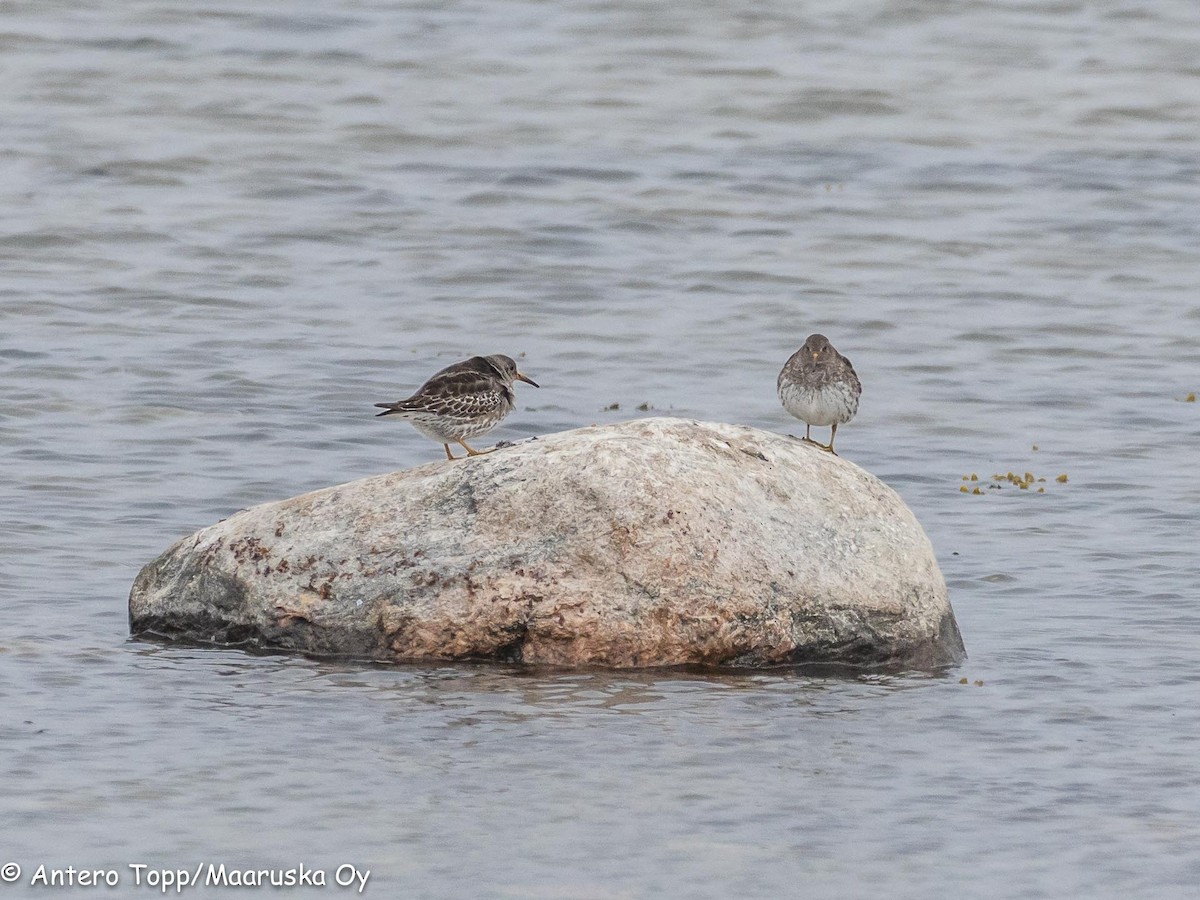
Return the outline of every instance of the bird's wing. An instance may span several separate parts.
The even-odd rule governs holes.
[[[493,410],[507,401],[511,403],[511,392],[499,381],[470,370],[464,370],[451,367],[431,377],[414,395],[397,403],[399,410],[407,412],[423,412],[455,418],[472,418]]]
[[[850,360],[845,356],[839,353],[838,354],[840,360],[845,363],[848,370],[848,374],[851,380],[858,390],[861,392],[861,382]]]

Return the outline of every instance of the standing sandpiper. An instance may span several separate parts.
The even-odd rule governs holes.
[[[861,384],[849,360],[837,352],[824,335],[814,333],[808,337],[803,346],[790,357],[778,376],[777,389],[784,408],[793,416],[807,424],[804,440],[836,455],[833,445],[838,425],[848,423],[856,414],[861,393]],[[810,430],[814,426],[832,426],[830,442],[825,445],[811,439]]]
[[[398,415],[411,422],[418,431],[443,445],[448,459],[458,459],[450,451],[450,442],[459,443],[470,457],[493,451],[478,451],[466,444],[466,438],[473,438],[488,432],[515,408],[515,397],[512,387],[513,380],[520,380],[538,387],[536,382],[519,372],[513,358],[498,354],[484,357],[477,356],[444,368],[430,378],[409,398],[392,403],[376,403],[376,407],[385,409],[378,416]]]

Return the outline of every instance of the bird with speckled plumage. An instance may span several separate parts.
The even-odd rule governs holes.
[[[811,334],[803,346],[790,357],[778,376],[777,389],[784,408],[793,416],[806,423],[805,441],[836,455],[833,446],[838,425],[848,423],[857,413],[861,391],[861,383],[849,359],[841,355],[823,334]],[[813,440],[810,433],[812,426],[832,426],[830,442],[826,445]]]
[[[393,403],[378,403],[374,405],[385,410],[376,416],[396,415],[410,422],[420,433],[442,444],[448,459],[461,459],[451,454],[450,443],[457,443],[465,449],[468,456],[482,455],[493,450],[477,451],[467,444],[466,439],[477,437],[492,429],[515,408],[515,396],[512,386],[516,379],[538,387],[537,383],[520,372],[512,357],[497,354],[488,356],[477,356],[444,368],[432,376],[410,397]]]

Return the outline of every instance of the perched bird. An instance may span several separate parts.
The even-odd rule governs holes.
[[[805,441],[837,455],[833,448],[837,427],[850,421],[857,413],[861,391],[861,384],[849,359],[839,354],[824,335],[812,334],[806,340],[803,346],[790,357],[778,376],[777,385],[778,393],[784,407],[791,415],[806,423]],[[830,442],[825,445],[811,439],[810,430],[814,426],[832,426]]]
[[[488,356],[476,356],[445,368],[433,375],[411,397],[392,403],[378,403],[374,405],[385,410],[376,416],[397,415],[411,422],[418,431],[443,445],[448,459],[458,459],[451,453],[450,442],[460,444],[470,457],[493,451],[477,451],[466,443],[466,439],[480,436],[493,428],[515,408],[515,397],[512,386],[514,380],[521,380],[538,388],[537,383],[518,371],[515,361],[508,356],[496,354]]]

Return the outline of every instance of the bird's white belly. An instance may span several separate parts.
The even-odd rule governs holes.
[[[845,385],[830,385],[817,389],[807,389],[791,384],[780,387],[779,394],[783,405],[790,414],[809,425],[816,426],[829,426],[849,422],[857,412],[858,398]]]
[[[411,414],[404,416],[420,433],[437,442],[444,443],[480,436],[493,428],[502,417],[494,417],[486,420],[470,419],[451,419],[443,417],[421,414]]]

